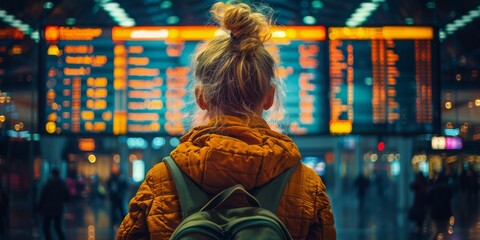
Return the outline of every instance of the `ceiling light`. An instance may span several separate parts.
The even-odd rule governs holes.
[[[440,31],[439,34],[439,38],[443,40],[445,37],[446,39],[446,33],[444,31]]]
[[[318,0],[315,0],[311,2],[312,7],[318,9],[324,8],[323,7],[324,5],[322,1]]]
[[[371,15],[371,12],[369,11],[367,12],[357,12],[353,14],[352,13],[352,17],[367,17]]]
[[[480,14],[480,10],[472,10],[469,12],[469,16],[474,18],[479,16]]]
[[[163,1],[160,6],[161,6],[162,9],[166,9],[171,8],[172,4],[172,2],[170,1]]]
[[[43,6],[45,10],[46,9],[52,9],[54,5],[52,2],[45,2]]]
[[[364,2],[360,4],[360,5],[354,12],[350,17],[350,18],[346,20],[346,25],[352,27],[358,26],[365,22],[370,15],[378,8],[380,2],[384,2],[384,0],[373,0],[370,2]]]
[[[454,34],[454,32],[463,27],[474,20],[474,19],[479,17],[480,15],[480,6],[476,8],[478,9],[473,9],[468,12],[468,13],[460,17],[448,24],[442,29],[440,29],[440,35],[439,33],[440,40],[446,39],[446,35],[450,35]]]
[[[69,25],[74,25],[76,21],[76,19],[74,18],[67,18],[66,20],[66,24]]]
[[[129,19],[121,21],[119,23],[120,26],[129,27],[130,27],[135,25],[135,21],[134,23],[133,19]]]
[[[33,31],[35,32],[32,32],[30,36],[31,36],[31,38],[38,41],[40,37],[39,32],[37,31]]]
[[[452,24],[448,24],[445,29],[448,30],[453,31],[457,30],[458,27],[456,25]]]
[[[453,24],[459,28],[463,27],[464,25],[465,27],[465,23],[462,21],[455,21]]]
[[[22,23],[18,21],[15,21],[11,23],[11,27],[12,26],[16,28],[18,28],[23,25]]]
[[[19,25],[18,29],[24,32],[30,32],[30,27],[28,25],[24,24],[20,26]]]
[[[369,2],[365,2],[360,4],[361,8],[366,9],[372,10],[376,9],[378,5],[375,3]]]
[[[10,15],[8,15],[8,14],[4,16],[3,20],[8,23],[12,23],[15,19],[14,16]]]
[[[357,13],[370,13],[373,11],[371,9],[357,8],[354,14]]]
[[[167,24],[172,25],[177,24],[179,21],[179,17],[177,16],[168,16],[166,20]]]
[[[133,21],[134,20],[127,16],[117,16],[112,18],[117,22],[129,21]]]
[[[366,20],[367,17],[365,16],[352,16],[350,19],[354,20],[358,22],[362,22]]]
[[[6,23],[13,27],[17,28],[17,29],[25,34],[25,35],[29,35],[32,39],[37,40],[39,39],[34,38],[32,34],[33,34],[31,27],[27,24],[22,21],[22,20],[15,18],[15,16],[13,15],[8,14],[8,13],[6,10],[0,9],[0,20],[1,20]]]
[[[428,2],[427,3],[427,8],[432,9],[434,9],[436,5],[436,3],[432,1]]]
[[[346,22],[346,25],[349,27],[353,27],[357,26],[358,22],[357,24],[357,21],[353,20],[350,20]]]
[[[112,14],[126,14],[125,10],[122,8],[116,8],[114,9],[110,9],[108,12]]]
[[[315,17],[311,16],[306,16],[303,18],[303,22],[308,25],[313,25],[317,23],[315,22],[317,22]]]
[[[449,35],[453,33],[454,31],[455,33],[456,28],[455,30],[451,30],[447,29],[446,32],[443,32]]]
[[[128,17],[125,12],[108,12],[109,15],[113,18],[128,18]]]
[[[105,10],[112,10],[117,9],[121,6],[118,3],[114,2],[108,2],[110,3],[106,3],[102,5]]]
[[[126,11],[122,8],[120,4],[116,2],[108,0],[96,0],[99,5],[111,16],[114,21],[118,24],[122,26],[133,26],[135,25],[135,21],[134,19],[129,17]]]

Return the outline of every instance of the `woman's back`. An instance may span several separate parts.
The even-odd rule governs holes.
[[[281,101],[276,101],[283,93],[283,83],[276,76],[276,62],[263,45],[270,37],[271,11],[257,11],[265,8],[254,9],[247,4],[218,2],[212,6],[211,13],[224,32],[206,43],[199,48],[194,58],[194,73],[195,79],[194,94],[199,110],[193,118],[200,119],[200,124],[192,129],[180,139],[180,144],[170,154],[178,166],[205,191],[215,194],[236,184],[242,184],[248,190],[261,186],[302,160],[296,144],[287,136],[272,130],[263,117],[265,112],[277,115],[282,113]],[[168,239],[183,218],[175,185],[165,163],[159,163],[150,170],[135,196],[130,203],[130,211],[119,228],[118,239],[135,239],[139,238]],[[319,176],[310,168],[302,165],[295,170],[281,198],[277,214],[295,239],[336,239],[333,216],[330,203],[325,191],[325,186]],[[226,204],[238,204],[233,201]]]

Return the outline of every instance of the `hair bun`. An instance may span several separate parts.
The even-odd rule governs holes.
[[[228,3],[218,2],[212,6],[211,12],[221,27],[230,31],[230,35],[232,42],[238,44],[238,50],[248,52],[254,51],[269,39],[270,35],[268,31],[270,24],[270,18],[267,17],[268,14],[261,11],[255,12],[249,5],[242,3],[234,4],[236,3]],[[265,11],[266,7],[262,10]]]

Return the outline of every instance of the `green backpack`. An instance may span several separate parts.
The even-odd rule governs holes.
[[[265,240],[266,239],[278,240],[285,239],[293,239],[285,226],[274,213],[275,213],[286,185],[289,181],[291,175],[299,164],[297,164],[272,180],[260,188],[254,190],[250,193],[240,184],[231,187],[210,198],[208,194],[205,192],[184,173],[179,168],[171,157],[165,157],[163,160],[167,165],[172,175],[179,195],[183,216],[183,220],[175,230],[170,239],[175,240],[180,239],[185,240],[189,239],[193,240],[214,239],[246,239],[250,240],[259,239]],[[236,191],[243,192],[251,206],[229,209],[216,209]]]

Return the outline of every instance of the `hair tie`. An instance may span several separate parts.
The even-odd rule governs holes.
[[[237,42],[241,39],[240,38],[236,36],[231,32],[230,33],[230,37],[231,37],[233,41]]]

